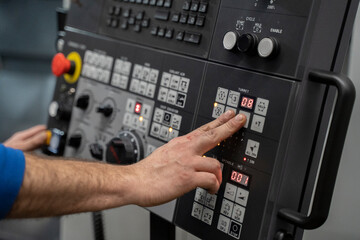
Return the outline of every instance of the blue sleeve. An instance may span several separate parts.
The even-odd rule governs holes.
[[[16,150],[11,148],[7,148],[0,144],[0,219],[5,218],[10,211],[12,206],[16,199],[23,181],[24,174],[25,168],[25,159],[24,155],[21,150]]]

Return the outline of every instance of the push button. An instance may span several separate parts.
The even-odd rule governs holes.
[[[165,21],[167,21],[169,18],[169,12],[167,11],[158,11],[160,10],[156,11],[154,18],[158,20]]]
[[[201,34],[186,32],[185,31],[184,41],[189,43],[198,44],[200,43],[201,38]]]
[[[241,238],[240,237],[240,236],[242,225],[233,221],[231,221],[229,232],[229,235],[237,239]]]

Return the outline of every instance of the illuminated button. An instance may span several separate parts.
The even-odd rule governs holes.
[[[227,97],[228,95],[228,91],[229,93],[228,89],[223,88],[219,87],[218,87],[216,96],[216,100],[214,101],[221,103],[226,104]]]
[[[176,75],[172,75],[170,83],[170,88],[175,89],[173,90],[178,90],[180,81],[180,77]]]
[[[201,188],[198,187],[196,190],[194,200],[199,203],[203,204],[205,203],[205,199],[207,192],[205,189]]]
[[[153,98],[155,93],[156,86],[154,84],[150,84],[150,82],[147,87],[145,95],[151,98]]]
[[[141,115],[145,118],[148,119],[150,118],[151,110],[151,106],[147,104],[144,104],[142,107]]]
[[[235,202],[246,207],[248,198],[249,198],[249,191],[246,190],[242,188],[238,188],[236,193]]]
[[[204,207],[203,210],[202,218],[201,220],[209,225],[213,224],[212,223],[213,217],[214,212],[208,208]]]
[[[169,136],[169,128],[165,126],[161,126],[159,136],[159,138],[165,141],[167,141]]]
[[[176,101],[176,105],[183,108],[185,107],[186,99],[187,95],[184,93],[182,93],[178,92],[177,95]]]
[[[169,134],[169,138],[168,139],[169,141],[179,136],[179,131],[178,131],[174,129],[169,128],[171,129],[171,131],[169,130],[170,131]]]
[[[229,183],[226,183],[225,191],[224,193],[224,197],[232,201],[234,201],[236,195],[236,191],[237,187],[236,186]]]
[[[261,115],[266,116],[268,108],[269,102],[269,100],[263,99],[261,98],[257,98],[257,100],[254,111],[255,113]]]
[[[242,225],[233,221],[231,221],[229,232],[229,235],[237,239],[241,238],[240,237],[240,236]]]
[[[135,106],[135,100],[129,98],[127,101],[126,106],[126,111],[129,112],[133,113]]]
[[[162,123],[168,126],[170,126],[172,117],[172,114],[168,112],[164,112],[163,120]]]
[[[243,223],[243,221],[245,213],[245,208],[237,204],[235,204],[233,210],[232,215],[232,219],[233,219],[241,223]]]
[[[150,68],[146,67],[143,68],[142,80],[149,81],[150,77]]]
[[[265,117],[264,117],[254,114],[253,117],[251,126],[251,130],[261,133],[263,132],[263,130],[265,122]]]
[[[166,88],[160,87],[158,95],[158,100],[160,101],[165,102],[167,101],[168,91],[170,91]]]
[[[177,96],[177,92],[173,90],[169,90],[167,99],[167,103],[174,105],[176,104]]]
[[[161,86],[168,87],[170,86],[171,76],[171,74],[169,73],[164,72],[162,75],[161,84]]]
[[[252,139],[248,139],[247,145],[246,147],[245,154],[251,157],[256,158],[257,158],[260,144],[259,142],[251,140]]]
[[[132,115],[132,113],[131,115],[128,111],[127,114],[126,112],[124,116],[123,123],[124,125],[129,126],[131,125]]]
[[[227,101],[227,105],[237,108],[239,103],[240,97],[240,93],[235,91],[230,90]]]
[[[240,112],[238,113],[243,114],[246,116],[246,122],[244,126],[244,128],[248,128],[248,127],[250,120],[251,113],[241,110],[240,111]]]
[[[212,209],[216,209],[215,208],[217,197],[217,195],[213,194],[207,193],[205,200],[205,206],[206,206]]]
[[[193,216],[193,217],[198,219],[201,220],[203,210],[203,206],[195,202],[193,204],[192,213],[191,211],[191,216]]]
[[[157,108],[155,110],[153,119],[155,122],[162,123],[163,118],[164,114],[164,110]]]
[[[137,93],[139,89],[140,81],[136,79],[132,79],[130,86],[130,91]]]
[[[175,129],[179,130],[181,125],[182,117],[182,116],[175,114],[174,113],[172,119],[171,123],[171,127],[173,127]]]
[[[137,102],[135,105],[134,109],[134,113],[139,114],[141,113],[142,105],[141,103]]]
[[[160,70],[152,69],[151,68],[149,81],[154,84],[156,84],[158,79],[159,71]]]
[[[218,118],[223,112],[224,114],[225,106],[221,104],[214,104],[214,106],[212,116],[214,118]]]
[[[230,223],[230,219],[222,215],[220,215],[219,217],[218,226],[217,224],[217,229],[227,234],[229,229]]]
[[[182,77],[181,77],[179,85],[179,88],[178,89],[183,92],[187,93],[188,91],[190,80],[190,79]]]
[[[148,83],[144,81],[140,81],[138,92],[139,94],[144,95],[145,95],[147,90],[148,84]]]
[[[133,75],[132,75],[133,77],[138,79],[142,79],[142,77],[143,67],[141,65],[135,64],[134,66]]]
[[[223,200],[220,212],[224,215],[230,217],[231,217],[232,212],[234,204],[233,202],[226,200],[228,199],[223,199]]]
[[[161,126],[160,124],[156,123],[152,123],[150,134],[150,135],[155,137],[159,137]]]

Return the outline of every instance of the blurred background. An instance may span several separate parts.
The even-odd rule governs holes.
[[[69,8],[70,1],[52,0],[0,0],[0,143],[16,132],[32,126],[46,123],[48,106],[52,97],[56,78],[52,75],[50,64],[55,51],[55,43],[57,32],[56,7]],[[321,228],[305,232],[304,240],[333,240],[337,239],[348,240],[360,239],[360,230],[359,226],[360,218],[360,189],[357,185],[360,181],[360,129],[357,125],[360,121],[360,101],[357,97],[342,158],[330,213],[328,220]],[[66,240],[88,240],[94,239],[91,214],[79,214],[60,218],[0,221],[0,239],[53,240],[57,239]],[[107,239],[149,239],[149,215],[147,211],[135,206],[129,206],[110,211],[104,211],[105,233]],[[360,14],[358,13],[348,55],[348,60],[343,69],[343,73],[352,79],[359,95],[360,91]],[[177,239],[188,240],[196,238],[177,228]]]

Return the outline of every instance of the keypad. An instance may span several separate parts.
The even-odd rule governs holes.
[[[82,76],[89,78],[108,84],[110,80],[110,73],[113,63],[113,57],[108,56],[101,53],[98,53],[94,51],[87,50],[85,53],[84,58],[84,62],[82,70]]]
[[[211,225],[213,221],[215,205],[216,205],[217,195],[208,193],[205,189],[201,188],[198,187],[195,192],[195,194],[193,206],[191,214],[193,217],[198,219],[209,225]]]
[[[128,98],[126,104],[125,109],[126,111],[124,115],[123,122],[124,125],[138,130],[141,132],[146,133],[149,126],[149,125],[152,108],[151,106],[145,103],[138,102],[134,99]],[[141,107],[141,111],[137,112],[137,108]]]
[[[175,74],[171,74],[167,72],[163,72],[160,84],[161,86],[158,93],[158,100],[173,105],[183,108],[185,107],[186,100],[190,82],[190,79],[185,77],[181,77],[181,76]]]
[[[155,93],[156,89],[156,84],[158,80],[159,70],[137,64],[135,64],[134,67],[132,75],[132,79],[130,85],[130,91],[150,98],[154,98]]]
[[[179,132],[181,125],[182,120],[182,116],[177,114],[172,113],[159,108],[155,108],[153,119],[152,127],[151,128],[150,135],[153,137],[158,138],[164,141],[169,141],[174,138],[179,136]]]

